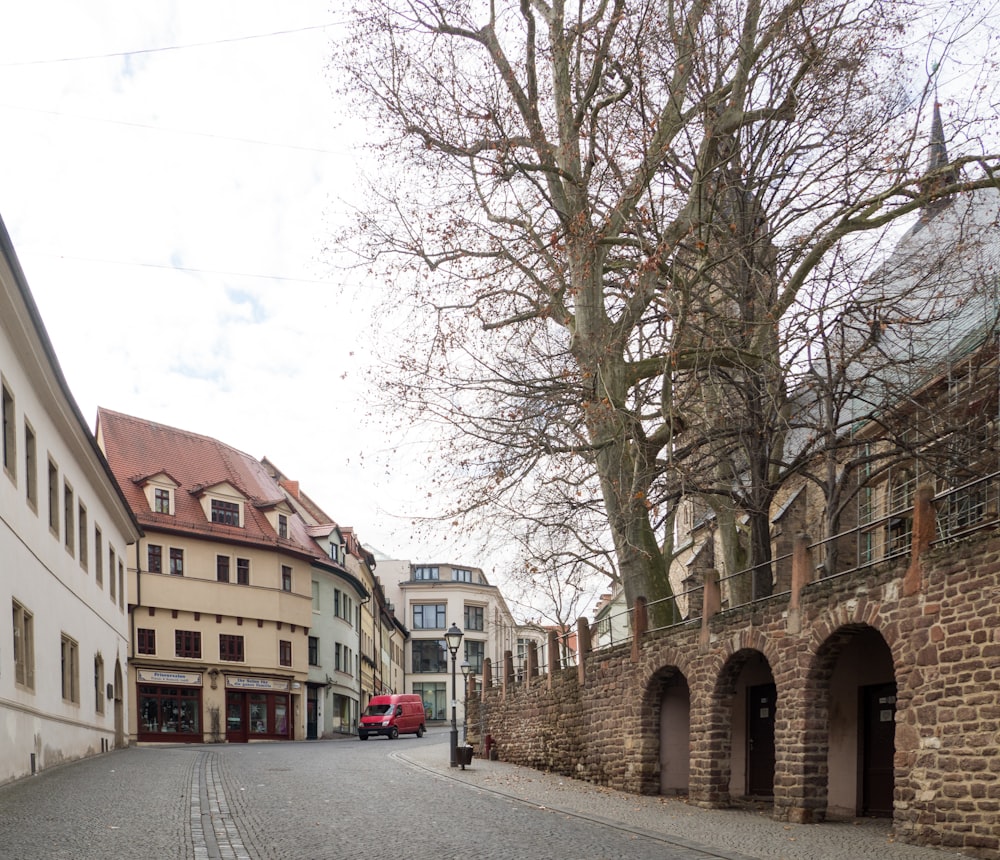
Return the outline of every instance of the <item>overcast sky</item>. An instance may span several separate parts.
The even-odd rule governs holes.
[[[341,34],[336,0],[210,0],[34,0],[5,4],[0,39],[0,209],[72,391],[92,428],[98,405],[210,436],[256,456],[268,456],[343,525],[354,526],[362,540],[394,557],[478,564],[475,558],[455,558],[458,548],[417,542],[404,516],[420,493],[404,451],[393,452],[392,436],[364,422],[366,394],[361,373],[371,338],[366,307],[373,296],[324,249],[330,232],[345,221],[358,167],[354,144],[361,134],[334,102],[326,72],[329,43]]]

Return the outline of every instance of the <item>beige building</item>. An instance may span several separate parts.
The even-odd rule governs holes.
[[[126,744],[124,715],[130,701],[124,682],[128,641],[124,564],[129,546],[141,533],[69,390],[4,226],[0,221],[0,390],[2,394],[2,474],[0,478],[0,594],[6,606],[0,621],[0,783]]]
[[[379,560],[379,568],[387,590],[411,635],[405,649],[406,692],[422,696],[429,720],[450,721],[452,665],[444,637],[446,631],[453,623],[463,631],[463,637],[455,662],[458,721],[464,721],[464,688],[460,666],[465,661],[481,681],[484,659],[489,658],[497,673],[502,666],[505,652],[515,652],[518,644],[518,627],[499,589],[489,583],[481,569],[446,563],[413,563],[397,560]]]
[[[96,436],[145,534],[128,563],[128,593],[131,612],[129,686],[135,692],[128,718],[129,735],[141,742],[196,742],[306,738],[306,689],[312,604],[312,565],[327,558],[309,534],[308,527],[259,461],[211,438],[100,408]]]

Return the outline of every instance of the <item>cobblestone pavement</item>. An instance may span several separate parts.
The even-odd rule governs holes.
[[[633,796],[499,762],[476,761],[466,771],[448,766],[447,732],[436,731],[423,739],[318,741],[308,743],[131,748],[51,770],[0,788],[0,858],[14,860],[188,860],[332,860],[373,856],[407,860],[596,860],[627,857],[633,860],[721,860],[877,857],[881,860],[942,860],[952,854],[895,843],[887,823],[783,825],[755,812],[699,810],[677,800]]]

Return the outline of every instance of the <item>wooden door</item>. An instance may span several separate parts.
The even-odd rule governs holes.
[[[776,696],[776,687],[773,683],[749,687],[747,691],[748,703],[747,736],[747,795],[772,798],[775,761],[774,731]]]
[[[861,691],[862,700],[861,779],[861,815],[891,817],[893,810],[894,782],[894,747],[896,696],[897,689],[895,682],[863,687]]]

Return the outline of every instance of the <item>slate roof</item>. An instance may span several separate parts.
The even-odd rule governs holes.
[[[261,463],[251,456],[212,438],[99,407],[97,434],[103,442],[108,462],[139,522],[146,528],[277,549],[295,554],[326,560],[326,556],[310,536],[306,525],[296,513],[288,513],[288,538],[280,538],[263,511],[285,501],[283,493]],[[212,523],[206,516],[199,500],[204,490],[226,482],[245,497],[243,527]],[[174,492],[175,509],[173,514],[156,513],[151,509],[143,489],[148,478],[164,472],[179,485]]]

